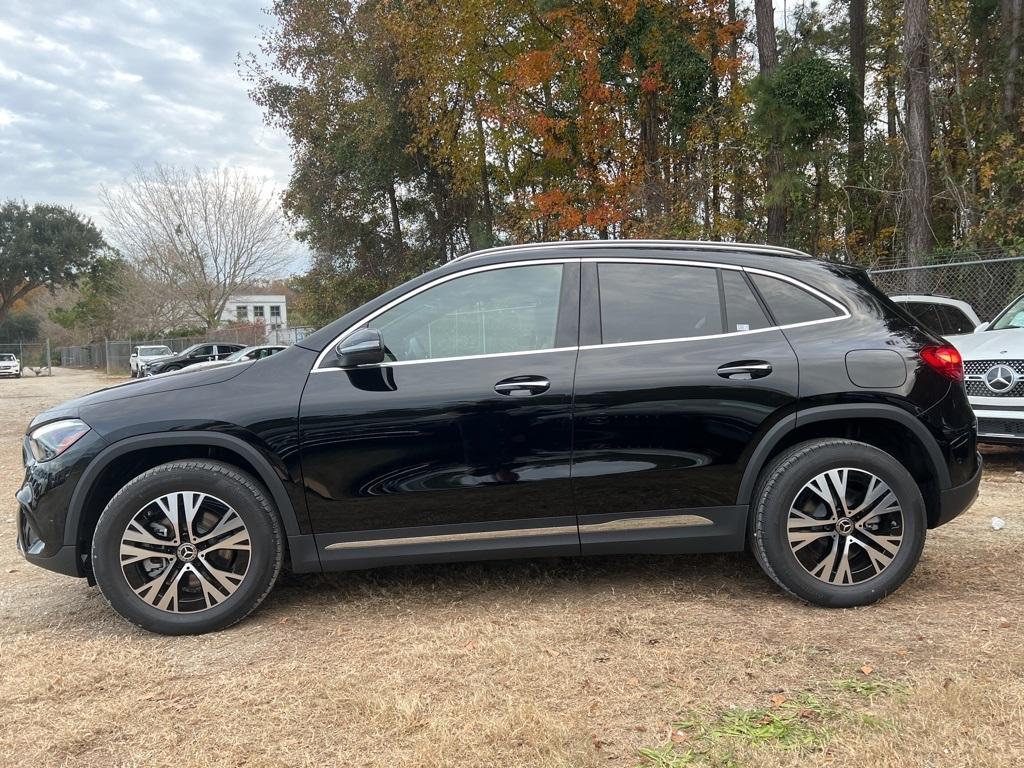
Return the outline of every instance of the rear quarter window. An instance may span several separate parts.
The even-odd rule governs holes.
[[[750,277],[779,325],[789,325],[824,320],[838,317],[841,313],[836,307],[811,293],[787,281],[777,278],[753,273]]]

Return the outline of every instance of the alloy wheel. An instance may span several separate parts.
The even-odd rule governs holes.
[[[829,470],[817,475],[800,489],[791,505],[787,520],[787,533],[791,551],[803,568],[818,580],[836,585],[857,584],[877,577],[893,562],[903,542],[904,524],[902,507],[896,495],[884,481],[868,471],[846,467]]]
[[[197,491],[177,491],[160,496],[147,504],[132,517],[120,539],[120,566],[132,590],[139,598],[157,609],[173,613],[193,613],[215,607],[234,594],[245,578],[251,559],[251,544],[249,532],[243,520],[232,507],[217,497]]]

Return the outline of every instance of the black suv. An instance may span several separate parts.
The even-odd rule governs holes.
[[[150,376],[177,371],[198,363],[221,360],[245,348],[244,344],[217,342],[219,343],[202,343],[193,345],[179,353],[167,357],[159,358],[145,365],[145,375]]]
[[[18,493],[18,545],[32,563],[95,581],[116,611],[147,629],[171,634],[213,631],[242,619],[265,598],[285,562],[293,572],[333,571],[402,563],[606,553],[671,553],[751,550],[767,574],[786,591],[820,606],[852,606],[874,602],[899,587],[919,560],[927,531],[963,513],[976,496],[982,467],[959,354],[879,293],[861,269],[818,261],[785,249],[730,244],[604,241],[499,248],[463,257],[390,291],[285,350],[263,360],[123,384],[56,407],[33,419],[24,442],[26,481]]]

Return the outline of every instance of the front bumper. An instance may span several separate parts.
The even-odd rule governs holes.
[[[16,547],[30,563],[64,574],[74,576],[85,576],[82,549],[76,539],[76,531],[67,531],[67,515],[74,491],[85,467],[106,444],[95,432],[89,431],[63,454],[49,461],[41,463],[34,461],[26,445],[23,450],[26,467],[24,483],[15,495],[17,501],[16,520]]]
[[[983,460],[981,455],[977,453],[977,468],[973,476],[966,483],[944,490],[940,491],[938,516],[932,521],[931,528],[940,526],[951,521],[971,507],[978,495],[983,467]]]
[[[17,377],[21,372],[21,368],[0,368],[0,376],[12,376]]]
[[[1010,407],[995,407],[971,403],[978,421],[978,441],[988,443],[1013,444],[1024,444],[1024,408]]]

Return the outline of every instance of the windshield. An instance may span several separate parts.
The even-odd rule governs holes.
[[[142,356],[170,355],[173,353],[168,346],[149,346],[139,348],[138,354]]]
[[[15,355],[10,353],[4,353],[0,355],[0,360],[5,361],[12,361],[16,360]]]
[[[990,326],[987,330],[1024,329],[1024,295],[1022,295],[1007,308]]]
[[[249,348],[244,348],[233,353],[226,358],[224,358],[224,361],[229,362],[233,362],[241,360],[248,354],[257,349],[256,347],[247,347]]]

